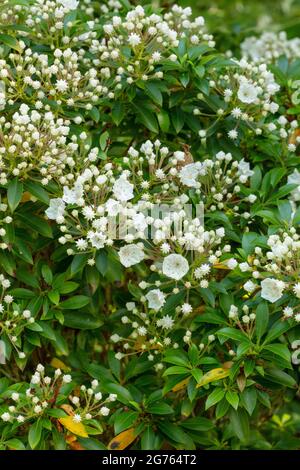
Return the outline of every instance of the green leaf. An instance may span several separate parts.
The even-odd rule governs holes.
[[[21,200],[23,191],[23,184],[17,179],[19,178],[14,178],[9,184],[8,186],[7,193],[8,204],[12,213],[18,206]]]
[[[104,322],[100,319],[86,313],[76,312],[65,312],[63,316],[64,318],[64,325],[68,327],[77,329],[86,330],[91,330],[99,328],[103,323]]]
[[[279,337],[290,329],[291,327],[288,321],[289,320],[283,321],[280,319],[275,323],[273,324],[266,337],[263,344],[267,344],[271,342],[275,339]]]
[[[47,284],[50,285],[52,284],[53,277],[52,272],[50,268],[47,264],[44,264],[41,269],[42,275]]]
[[[168,114],[167,111],[166,111],[162,109],[157,115],[157,117],[159,124],[161,130],[166,133],[169,131],[170,123],[170,119]]]
[[[20,299],[30,299],[34,297],[35,297],[35,293],[28,289],[24,288],[16,288],[11,290],[10,289],[10,294],[14,297]]]
[[[186,445],[185,449],[194,449],[194,445],[193,442],[189,436],[178,426],[174,423],[169,422],[165,421],[159,421],[158,426],[159,430],[166,436],[167,440],[171,439],[171,441],[174,441]]]
[[[42,423],[41,419],[39,419],[31,425],[29,429],[28,440],[31,449],[35,449],[38,445],[41,439],[42,433]]]
[[[242,441],[247,441],[249,437],[249,422],[247,414],[243,409],[239,409],[238,411],[231,409],[230,412],[230,420],[233,432],[235,433],[238,438]]]
[[[89,254],[76,254],[73,259],[70,268],[72,276],[73,275],[82,270],[85,266],[90,256]]]
[[[212,421],[206,418],[202,417],[194,417],[186,420],[182,421],[181,426],[189,430],[193,431],[202,432],[206,432],[212,429],[213,429],[214,425]]]
[[[267,302],[261,302],[258,306],[256,310],[256,315],[255,328],[257,339],[260,340],[263,335],[266,331],[268,326],[269,318],[269,308]]]
[[[211,407],[218,403],[218,402],[222,400],[225,394],[225,390],[224,390],[220,388],[215,388],[209,395],[207,398],[205,405],[205,410],[207,410]]]
[[[102,275],[103,276],[105,276],[106,273],[108,268],[108,258],[107,254],[105,250],[100,250],[99,254],[97,255],[95,260],[96,266],[98,270]]]
[[[20,439],[13,438],[6,441],[5,440],[5,445],[11,450],[25,450],[25,446],[22,441],[18,440]]]
[[[65,309],[72,310],[79,309],[89,304],[91,299],[89,297],[82,295],[79,295],[72,297],[60,303],[60,307],[61,309]]]
[[[286,386],[290,388],[294,388],[298,385],[296,381],[292,376],[285,372],[279,369],[273,368],[269,368],[271,369],[266,369],[266,376],[274,382]]]
[[[217,335],[221,337],[221,338],[230,339],[242,342],[250,342],[249,338],[242,332],[236,329],[228,327],[221,329],[217,332]]]
[[[32,229],[37,232],[43,236],[47,238],[53,238],[53,235],[52,230],[48,222],[40,217],[37,216],[33,214],[30,214],[30,217],[20,212],[19,211],[18,216],[22,221],[22,223],[32,230]]]
[[[114,422],[114,428],[115,434],[118,434],[127,429],[133,426],[139,415],[138,412],[134,411],[130,411],[126,412],[123,412],[117,416]]]
[[[190,364],[188,358],[183,352],[176,350],[169,350],[168,352],[167,350],[165,357],[164,356],[164,361],[169,363],[174,364],[179,366],[190,367]]]
[[[150,97],[153,102],[157,104],[161,107],[163,102],[163,99],[162,94],[159,88],[157,83],[146,82],[144,86],[145,91],[148,96]]]
[[[264,346],[263,350],[265,350],[269,351],[273,354],[277,355],[289,363],[291,362],[291,354],[287,346],[283,344],[278,344],[280,343],[276,344],[272,344],[265,346]]]
[[[216,419],[219,419],[226,415],[230,407],[230,405],[226,399],[225,397],[217,404],[215,412],[216,416]]]
[[[174,108],[176,109],[172,110],[171,116],[171,120],[175,130],[177,134],[180,132],[184,125],[184,115],[180,108]]]
[[[246,388],[242,394],[242,403],[245,408],[249,414],[251,416],[255,408],[257,400],[257,393],[254,387],[249,388],[251,387],[247,388]]]
[[[49,205],[49,200],[50,202],[49,196],[46,190],[39,184],[35,182],[30,181],[26,181],[25,186],[25,190],[27,191],[35,197],[42,202],[47,205]]]
[[[68,282],[64,282],[61,286],[59,286],[56,288],[59,290],[60,294],[67,294],[72,292],[78,288],[79,284],[75,282],[70,281],[66,281]]]
[[[118,127],[120,123],[121,123],[125,116],[126,112],[124,104],[119,101],[116,101],[113,106],[112,109],[111,114],[113,121]]]
[[[133,105],[137,114],[138,120],[148,129],[152,132],[154,133],[158,133],[159,131],[157,120],[155,114],[147,109],[141,106],[139,107],[135,105]]]
[[[184,374],[182,375],[188,374],[191,372],[188,368],[180,366],[173,366],[166,369],[166,370],[163,375],[163,376],[174,375],[179,375]]]
[[[144,450],[155,450],[156,448],[156,435],[151,426],[147,425],[149,426],[146,426],[145,430],[141,437],[141,449]]]
[[[236,410],[237,410],[239,403],[239,397],[238,393],[230,390],[229,389],[226,393],[226,399],[231,406]]]
[[[147,411],[153,414],[162,415],[166,415],[174,413],[174,412],[173,408],[166,403],[162,402],[156,402],[149,405],[148,404]]]
[[[8,46],[12,49],[16,50],[17,52],[22,53],[22,50],[20,46],[18,41],[13,37],[9,35],[5,34],[0,34],[0,44],[2,43]]]

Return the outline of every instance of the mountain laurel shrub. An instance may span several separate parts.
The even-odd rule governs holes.
[[[126,0],[102,2],[71,0],[2,0],[0,7],[0,290],[0,449],[96,449],[296,449],[300,447],[299,361],[300,353],[300,163],[300,126],[297,120],[300,109],[300,39],[288,39],[285,33],[265,33],[260,37],[247,38],[236,52],[221,53],[203,17],[194,15],[190,9],[171,4],[167,9],[131,4]],[[154,212],[163,205],[172,210]],[[185,207],[192,208],[188,218]]]

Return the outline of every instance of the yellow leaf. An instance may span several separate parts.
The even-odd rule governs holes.
[[[200,380],[196,387],[197,388],[198,388],[207,384],[214,381],[222,379],[228,376],[229,374],[229,369],[219,368],[215,368],[206,373]]]
[[[225,270],[229,270],[229,267],[226,265],[221,263],[217,263],[213,265],[213,268]]]
[[[22,196],[21,202],[26,202],[30,200],[31,200],[31,195],[30,193],[26,191],[26,192],[23,193]]]
[[[59,418],[59,422],[69,431],[78,436],[83,437],[88,437],[88,435],[83,424],[79,422],[80,423],[74,422],[74,417],[72,416],[66,416],[68,417]]]
[[[134,428],[131,428],[127,430],[122,432],[113,438],[108,445],[108,449],[111,450],[123,450],[126,448],[136,439],[135,430]]]
[[[186,387],[190,379],[190,377],[189,377],[185,379],[176,384],[172,389],[173,392],[179,391]]]
[[[63,362],[59,359],[57,358],[53,358],[50,363],[51,366],[57,369],[60,369],[66,372],[70,371],[71,369]]]
[[[74,414],[74,412],[72,406],[67,404],[63,404],[62,406],[61,404],[61,407],[68,415],[73,416]]]

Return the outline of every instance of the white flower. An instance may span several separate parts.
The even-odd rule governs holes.
[[[237,139],[238,135],[238,132],[234,129],[230,130],[228,133],[228,137],[233,140]]]
[[[182,255],[176,254],[171,254],[164,258],[164,259],[162,267],[162,271],[164,275],[170,278],[177,280],[179,280],[186,275],[189,270],[189,266],[188,262]]]
[[[10,414],[8,412],[4,412],[1,416],[1,419],[5,422],[9,421],[10,419]]]
[[[181,308],[181,312],[185,315],[187,315],[193,311],[191,310],[193,310],[191,305],[187,303],[184,303]]]
[[[197,183],[197,178],[199,174],[199,171],[200,167],[199,163],[193,163],[186,165],[180,170],[179,177],[182,184],[189,187],[193,187],[197,188],[199,185],[198,181]]]
[[[110,198],[111,199],[108,199],[105,205],[107,212],[109,216],[115,216],[119,214],[121,207],[121,206],[120,202],[114,199]]]
[[[15,392],[13,392],[11,397],[13,401],[18,401],[19,399],[19,393]]]
[[[254,291],[257,286],[252,281],[248,281],[243,285],[245,286],[243,286],[246,291],[250,293]]]
[[[250,104],[253,103],[257,100],[258,92],[259,90],[253,85],[247,81],[246,81],[242,83],[241,82],[237,95],[240,101],[244,103]]]
[[[72,379],[71,375],[67,374],[68,375],[64,375],[63,378],[63,382],[65,383],[69,383],[73,380]]]
[[[143,251],[138,244],[130,244],[123,247],[119,250],[119,256],[121,264],[126,267],[129,267],[133,265],[137,264],[142,261],[145,257],[145,255]]]
[[[150,309],[155,309],[153,310],[158,311],[164,305],[165,301],[165,294],[161,291],[158,289],[154,289],[150,291],[149,291],[146,296],[145,296],[148,301],[148,305]]]
[[[300,201],[300,174],[298,170],[296,168],[293,173],[288,176],[287,183],[290,184],[296,184],[299,186],[291,192],[291,199],[294,201]]]
[[[138,34],[134,33],[130,33],[128,40],[129,44],[133,47],[137,46],[141,42],[141,38]]]
[[[74,414],[73,419],[74,422],[76,423],[80,423],[81,421],[82,420],[80,415],[78,414]]]
[[[300,298],[300,283],[296,283],[293,288],[293,291],[297,298]]]
[[[56,85],[55,84],[56,89],[60,92],[65,92],[68,88],[68,84],[66,80],[57,80]]]
[[[284,308],[283,313],[285,318],[289,318],[293,316],[293,309],[290,307],[288,306]]]
[[[50,200],[50,204],[48,208],[45,212],[48,218],[52,220],[56,220],[59,216],[63,216],[64,215],[65,205],[64,201],[60,198],[55,198]]]
[[[89,231],[87,235],[87,237],[89,240],[92,246],[98,249],[100,249],[104,247],[104,244],[106,239],[105,235],[101,232],[97,232]]]
[[[125,178],[123,177],[119,177],[115,182],[113,186],[113,193],[116,198],[121,202],[125,202],[133,198],[134,197],[133,190],[134,186]]]
[[[153,51],[152,58],[153,62],[159,62],[161,58],[161,53],[159,51],[155,51],[154,53]]]
[[[261,297],[267,300],[272,303],[273,303],[280,299],[282,296],[285,285],[283,281],[278,280],[271,278],[265,278],[261,283]]]
[[[238,175],[243,177],[247,177],[247,178],[253,175],[255,173],[251,170],[250,169],[250,164],[243,159],[238,163]]]
[[[110,411],[108,407],[107,407],[104,406],[100,408],[100,414],[103,416],[108,416]]]
[[[82,198],[83,194],[83,187],[80,183],[76,183],[72,189],[69,189],[69,188],[65,186],[63,192],[63,201],[68,204],[77,204],[80,199]]]
[[[164,329],[171,329],[173,327],[174,323],[174,322],[173,318],[168,315],[166,315],[161,318],[161,319],[157,321],[157,325],[163,328]]]
[[[78,7],[79,3],[79,0],[59,0],[59,3],[65,8],[69,10],[74,10]]]
[[[235,269],[237,267],[238,263],[235,258],[231,258],[227,260],[223,263],[227,265],[229,269]]]

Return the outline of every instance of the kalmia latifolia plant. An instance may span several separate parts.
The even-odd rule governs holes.
[[[300,128],[300,39],[273,32],[246,38],[239,47],[224,54],[202,16],[195,15],[190,8],[172,4],[167,8],[119,1],[63,0],[2,0],[0,10],[0,450],[208,449],[300,449],[299,361],[300,355]]]

